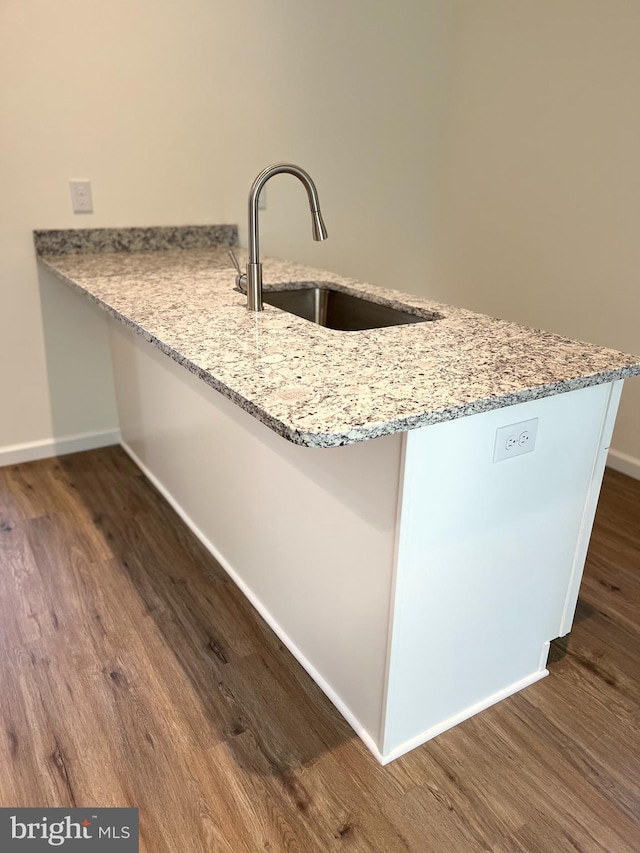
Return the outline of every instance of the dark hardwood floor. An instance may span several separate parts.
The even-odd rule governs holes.
[[[325,697],[120,448],[107,449],[0,469],[0,806],[136,806],[140,808],[141,849],[147,853],[221,853],[357,851],[430,853],[608,851],[640,851],[640,483],[609,470],[605,479],[574,630],[551,647],[550,676],[382,769]]]

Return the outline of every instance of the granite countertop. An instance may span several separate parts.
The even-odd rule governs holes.
[[[122,229],[35,232],[35,241],[40,263],[63,281],[80,292],[289,441],[305,446],[329,447],[347,444],[640,374],[640,357],[577,341],[285,261],[263,258],[265,289],[282,289],[301,282],[331,282],[334,288],[371,297],[375,301],[425,314],[435,312],[443,316],[436,321],[354,332],[329,330],[268,305],[261,314],[246,311],[246,297],[234,290],[234,273],[227,254],[228,246],[238,244],[235,226],[213,226],[204,228]]]

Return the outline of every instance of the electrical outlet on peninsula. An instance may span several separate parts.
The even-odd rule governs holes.
[[[71,194],[73,213],[92,213],[93,209],[91,187],[91,183],[87,180],[69,180]]]
[[[493,461],[497,462],[534,451],[538,425],[538,418],[535,418],[497,428],[494,450]]]

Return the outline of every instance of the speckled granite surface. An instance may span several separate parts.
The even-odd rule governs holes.
[[[238,230],[236,225],[199,226],[109,228],[61,230],[46,230],[34,231],[34,242],[37,254],[42,255],[66,254],[70,252],[83,253],[158,251],[176,249],[208,248],[222,245],[238,246]]]
[[[561,337],[283,261],[264,258],[265,285],[276,289],[291,286],[291,282],[329,281],[337,289],[371,296],[376,301],[422,313],[439,312],[442,320],[366,331],[347,332],[328,330],[266,304],[264,313],[248,313],[244,297],[233,289],[234,274],[224,248],[184,250],[51,255],[40,258],[42,265],[274,430],[296,444],[320,447],[338,446],[639,374],[640,358]]]

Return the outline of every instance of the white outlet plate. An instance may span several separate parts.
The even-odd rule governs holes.
[[[538,417],[524,421],[500,427],[496,431],[493,460],[497,462],[517,456],[532,452],[535,448],[538,425]]]
[[[93,209],[91,187],[90,181],[86,180],[69,180],[71,194],[73,213],[92,213]]]

